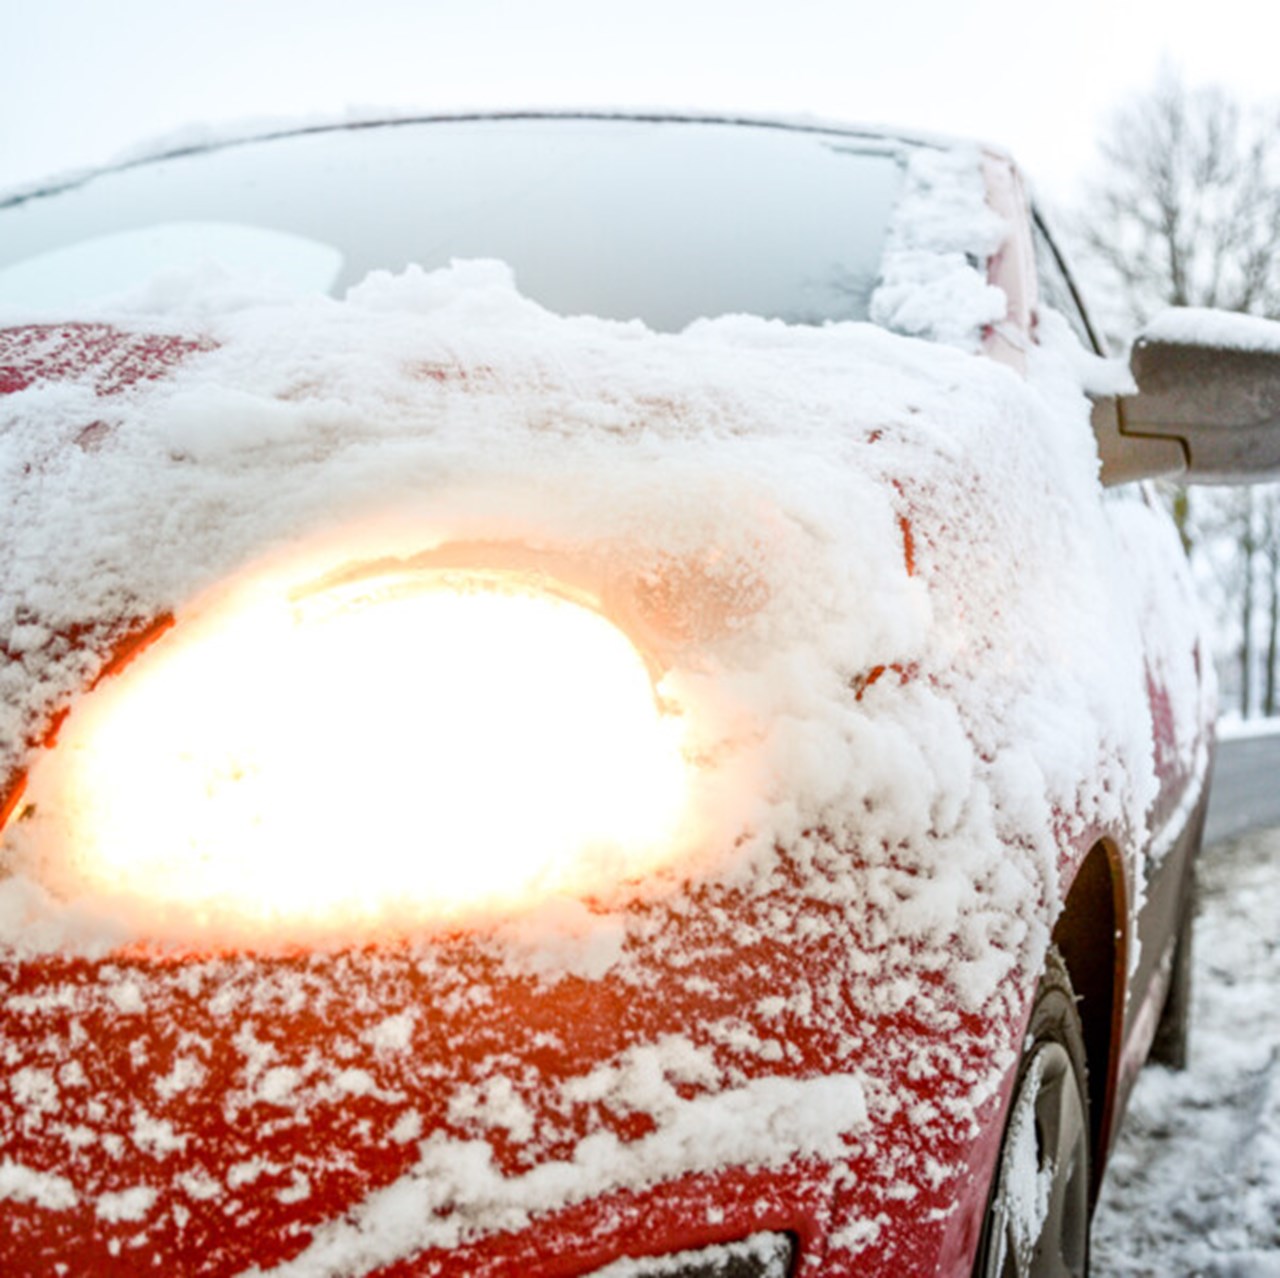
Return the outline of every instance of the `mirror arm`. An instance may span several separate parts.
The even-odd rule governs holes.
[[[1104,487],[1157,478],[1177,478],[1189,470],[1190,459],[1184,442],[1181,438],[1158,434],[1143,434],[1126,429],[1125,403],[1113,396],[1092,397],[1092,424],[1101,463],[1100,478]]]

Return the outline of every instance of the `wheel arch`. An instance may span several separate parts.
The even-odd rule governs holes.
[[[1120,850],[1106,838],[1094,844],[1078,868],[1052,933],[1052,942],[1063,958],[1075,993],[1084,1036],[1087,1063],[1091,1137],[1095,1153],[1092,1163],[1092,1194],[1096,1198],[1114,1121],[1115,1083],[1118,1074],[1123,1028],[1125,985],[1128,955],[1126,883]]]

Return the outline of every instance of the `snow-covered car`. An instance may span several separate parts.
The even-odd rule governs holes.
[[[1152,1045],[1174,1060],[1184,1035],[1190,887],[1209,777],[1213,690],[1176,531],[1142,479],[1166,474],[1242,480],[1276,463],[1273,330],[1194,314],[1163,320],[1125,367],[1102,357],[1068,275],[1007,157],[991,149],[803,122],[529,115],[337,124],[249,139],[217,138],[17,194],[0,204],[0,1270],[7,1274],[677,1276],[1084,1274],[1090,1209],[1129,1088]]]

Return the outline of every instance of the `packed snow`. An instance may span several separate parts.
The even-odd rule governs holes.
[[[1234,351],[1280,354],[1280,323],[1273,320],[1234,312],[1189,307],[1170,309],[1160,313],[1143,329],[1142,338],[1176,344],[1198,345]]]
[[[1280,985],[1280,830],[1267,830],[1209,847],[1201,859],[1194,955],[1193,1009],[1189,1068],[1183,1073],[1149,1065],[1139,1079],[1108,1173],[1094,1227],[1093,1273],[1099,1278],[1273,1278],[1280,1273]]]
[[[999,1251],[998,1268],[1004,1268],[1004,1248],[1012,1241],[1015,1254],[1020,1257],[1032,1254],[1048,1214],[1055,1168],[1049,1161],[1041,1168],[1041,1152],[1038,1147],[1035,1110],[1043,1078],[1043,1057],[1036,1057],[1026,1078],[1025,1086],[1009,1116],[1006,1134],[1006,1145],[1002,1157],[1007,1177],[1003,1208],[1010,1224],[1009,1236],[1002,1233],[998,1242]]]
[[[1151,521],[1140,508],[1101,505],[1080,385],[1067,362],[1045,352],[1030,387],[994,363],[857,324],[807,331],[737,316],[698,324],[671,338],[630,325],[554,317],[519,296],[501,266],[463,263],[447,273],[371,279],[342,301],[247,303],[241,292],[164,284],[116,319],[213,343],[162,382],[139,384],[112,399],[105,440],[72,444],[105,409],[92,383],[37,385],[7,397],[4,467],[15,496],[3,516],[10,559],[1,762],[10,773],[24,761],[24,739],[94,672],[94,654],[69,648],[58,635],[94,619],[145,618],[176,610],[232,575],[287,568],[303,581],[357,550],[366,557],[487,538],[597,558],[611,575],[673,588],[671,568],[720,600],[720,628],[674,653],[661,688],[684,716],[694,783],[672,859],[701,873],[749,875],[767,867],[767,849],[819,826],[894,845],[918,840],[930,870],[901,911],[904,927],[941,940],[956,928],[958,880],[983,878],[978,849],[1023,842],[1031,859],[999,870],[1015,889],[1018,941],[980,941],[969,965],[951,965],[963,1006],[982,1007],[1010,962],[1035,971],[1049,918],[1027,916],[1025,900],[1055,900],[1058,847],[1052,812],[1072,813],[1074,823],[1145,828],[1154,791],[1138,632],[1123,601],[1139,592],[1111,548],[1117,535],[1141,556]],[[991,314],[987,288],[957,248],[953,216],[929,277],[926,229],[900,234],[917,283],[952,302],[971,291],[970,342]],[[75,862],[49,803],[10,835],[46,866]],[[29,942],[51,918],[30,875],[16,874],[4,886],[5,914]],[[1191,652],[1170,652],[1159,669],[1180,712],[1196,707]],[[113,900],[106,931],[155,935],[156,911]],[[1174,735],[1188,775],[1198,771],[1199,724],[1184,720]],[[993,246],[990,214],[979,204],[976,258]],[[93,903],[62,881],[79,930]],[[933,156],[915,186],[958,177]],[[225,931],[234,912],[209,901],[206,916]],[[1088,640],[1105,627],[1122,658]],[[1018,658],[1006,669],[985,659],[990,651]]]

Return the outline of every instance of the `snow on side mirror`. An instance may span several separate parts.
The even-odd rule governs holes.
[[[1138,391],[1120,401],[1121,431],[1127,437],[1180,443],[1186,454],[1184,481],[1229,484],[1280,478],[1280,322],[1233,313],[1189,308],[1165,311],[1143,330],[1131,351],[1130,366]]]

